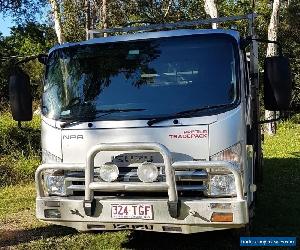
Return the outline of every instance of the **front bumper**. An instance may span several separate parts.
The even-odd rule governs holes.
[[[200,161],[172,162],[170,152],[165,146],[155,143],[126,143],[122,144],[103,144],[97,145],[90,150],[87,155],[87,161],[85,165],[56,164],[44,164],[39,167],[36,172],[37,201],[37,218],[57,224],[62,225],[69,226],[81,231],[94,230],[112,230],[129,229],[186,233],[190,233],[241,227],[248,223],[248,211],[247,202],[243,194],[241,175],[234,165],[227,162],[217,161]],[[159,152],[162,156],[164,160],[166,182],[154,183],[130,183],[116,182],[110,183],[94,182],[93,178],[94,168],[94,159],[97,153],[104,151],[131,151],[134,150],[153,150]],[[230,171],[234,174],[237,196],[233,198],[184,198],[178,199],[175,178],[175,170],[217,168],[222,167]],[[47,169],[78,170],[85,170],[85,197],[45,197],[42,186],[42,171]],[[116,204],[147,204],[153,206],[153,218],[150,220],[134,219],[113,219],[111,215],[111,205]],[[168,192],[168,199],[158,198],[154,199],[140,198],[130,198],[94,197],[94,191],[108,191],[112,192],[121,190],[126,191],[145,190],[145,192],[150,192],[159,190]],[[232,221],[228,222],[213,222],[211,219],[213,213],[232,213]],[[45,216],[47,210],[57,211],[57,218]]]
[[[179,218],[172,218],[168,211],[167,200],[163,199],[116,199],[104,197],[97,197],[96,202],[95,214],[91,217],[86,215],[83,206],[83,197],[78,197],[78,200],[71,200],[67,198],[54,198],[45,197],[43,198],[37,198],[36,203],[37,211],[36,211],[38,219],[60,225],[72,227],[80,231],[99,230],[114,230],[131,229],[164,232],[191,233],[241,227],[248,222],[247,204],[246,201],[237,201],[235,198],[197,199],[192,200],[188,199],[181,199],[179,214]],[[153,220],[131,219],[113,219],[111,216],[111,205],[116,203],[121,204],[149,204],[153,206]],[[233,212],[233,222],[211,222],[211,217],[214,212]],[[61,218],[45,218],[45,209],[55,209],[60,210]],[[227,209],[214,208],[216,203],[230,204]]]

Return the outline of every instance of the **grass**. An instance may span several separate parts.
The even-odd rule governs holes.
[[[79,233],[72,229],[56,226],[52,226],[43,222],[38,221],[35,217],[35,190],[33,182],[28,184],[24,184],[6,187],[0,189],[0,247],[6,247],[22,249],[54,249],[52,248],[61,249],[121,249],[121,244],[127,241],[127,237],[130,233],[127,231],[111,233],[94,234],[90,233]]]
[[[263,235],[283,235],[300,236],[300,218],[299,216],[300,206],[300,125],[287,122],[281,125],[276,136],[268,137],[266,138],[264,146],[264,156],[265,160],[264,173],[264,180],[261,192],[259,194],[257,214],[255,222],[255,233]]]
[[[2,188],[0,191],[0,220],[5,220],[8,216],[24,211],[32,210],[34,209],[35,197],[35,190],[34,186],[31,182],[30,184],[10,186]]]
[[[0,247],[13,249],[125,249],[145,248],[150,249],[239,249],[239,238],[229,231],[211,232],[192,235],[178,235],[147,232],[131,232],[127,231],[96,233],[79,233],[71,229],[39,222],[35,217],[35,190],[33,182],[14,185],[10,185],[0,188]],[[300,205],[300,125],[287,122],[280,125],[277,135],[265,138],[264,149],[265,162],[264,171],[264,183],[258,190],[258,197],[256,215],[254,222],[253,236],[300,236],[300,221],[299,217]],[[24,150],[23,153],[15,152],[11,154],[7,151],[0,158],[4,159],[7,166],[17,166],[11,171],[16,172],[23,169],[23,172],[17,174],[24,179],[24,175],[29,173],[30,178],[40,158],[34,141],[35,135],[39,133],[38,119],[25,126],[33,134],[29,135],[24,134],[15,134],[10,143],[8,137],[1,134],[0,139],[19,147],[16,138],[32,142],[31,146]],[[12,131],[16,132],[16,124],[9,121],[8,115],[4,123],[1,118],[0,127],[0,134],[8,123],[12,126]],[[14,164],[7,162],[7,159],[15,159]],[[28,165],[24,171],[25,161]],[[12,133],[8,128],[6,132]],[[0,171],[3,166],[0,163]]]

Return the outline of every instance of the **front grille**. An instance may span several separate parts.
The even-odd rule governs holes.
[[[203,170],[182,170],[178,171],[175,171],[177,189],[179,197],[186,196],[203,196],[203,192],[207,190],[206,182],[208,177],[207,172]],[[65,177],[68,193],[71,196],[84,196],[85,184],[84,176],[84,172],[80,171],[72,172],[65,172],[66,179]],[[136,196],[159,197],[167,197],[167,192],[153,192],[145,194],[145,192],[133,192],[135,191],[127,192],[103,192],[95,191],[94,194],[96,196],[122,196],[131,197]],[[115,182],[141,182],[137,175],[137,168],[122,167],[124,168],[119,168],[120,173],[118,178]],[[166,178],[161,168],[160,173],[157,182],[164,182]],[[97,170],[94,173],[94,181],[102,181]]]

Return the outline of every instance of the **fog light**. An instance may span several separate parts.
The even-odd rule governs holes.
[[[59,210],[57,209],[46,209],[45,208],[44,213],[45,218],[61,218],[61,214]]]
[[[138,167],[137,172],[138,178],[143,182],[150,183],[148,182],[153,182],[157,179],[158,175],[158,168],[152,163],[151,163],[145,162],[147,163],[143,163]]]
[[[101,166],[100,171],[100,175],[101,179],[107,182],[111,182],[115,181],[118,177],[119,173],[119,171],[118,167],[114,164],[105,164]]]

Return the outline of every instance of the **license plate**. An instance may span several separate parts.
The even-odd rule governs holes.
[[[148,220],[153,219],[153,210],[152,205],[146,204],[132,204],[128,205],[120,204],[113,204],[115,205],[111,205],[111,214],[112,218],[121,219],[141,219]]]

